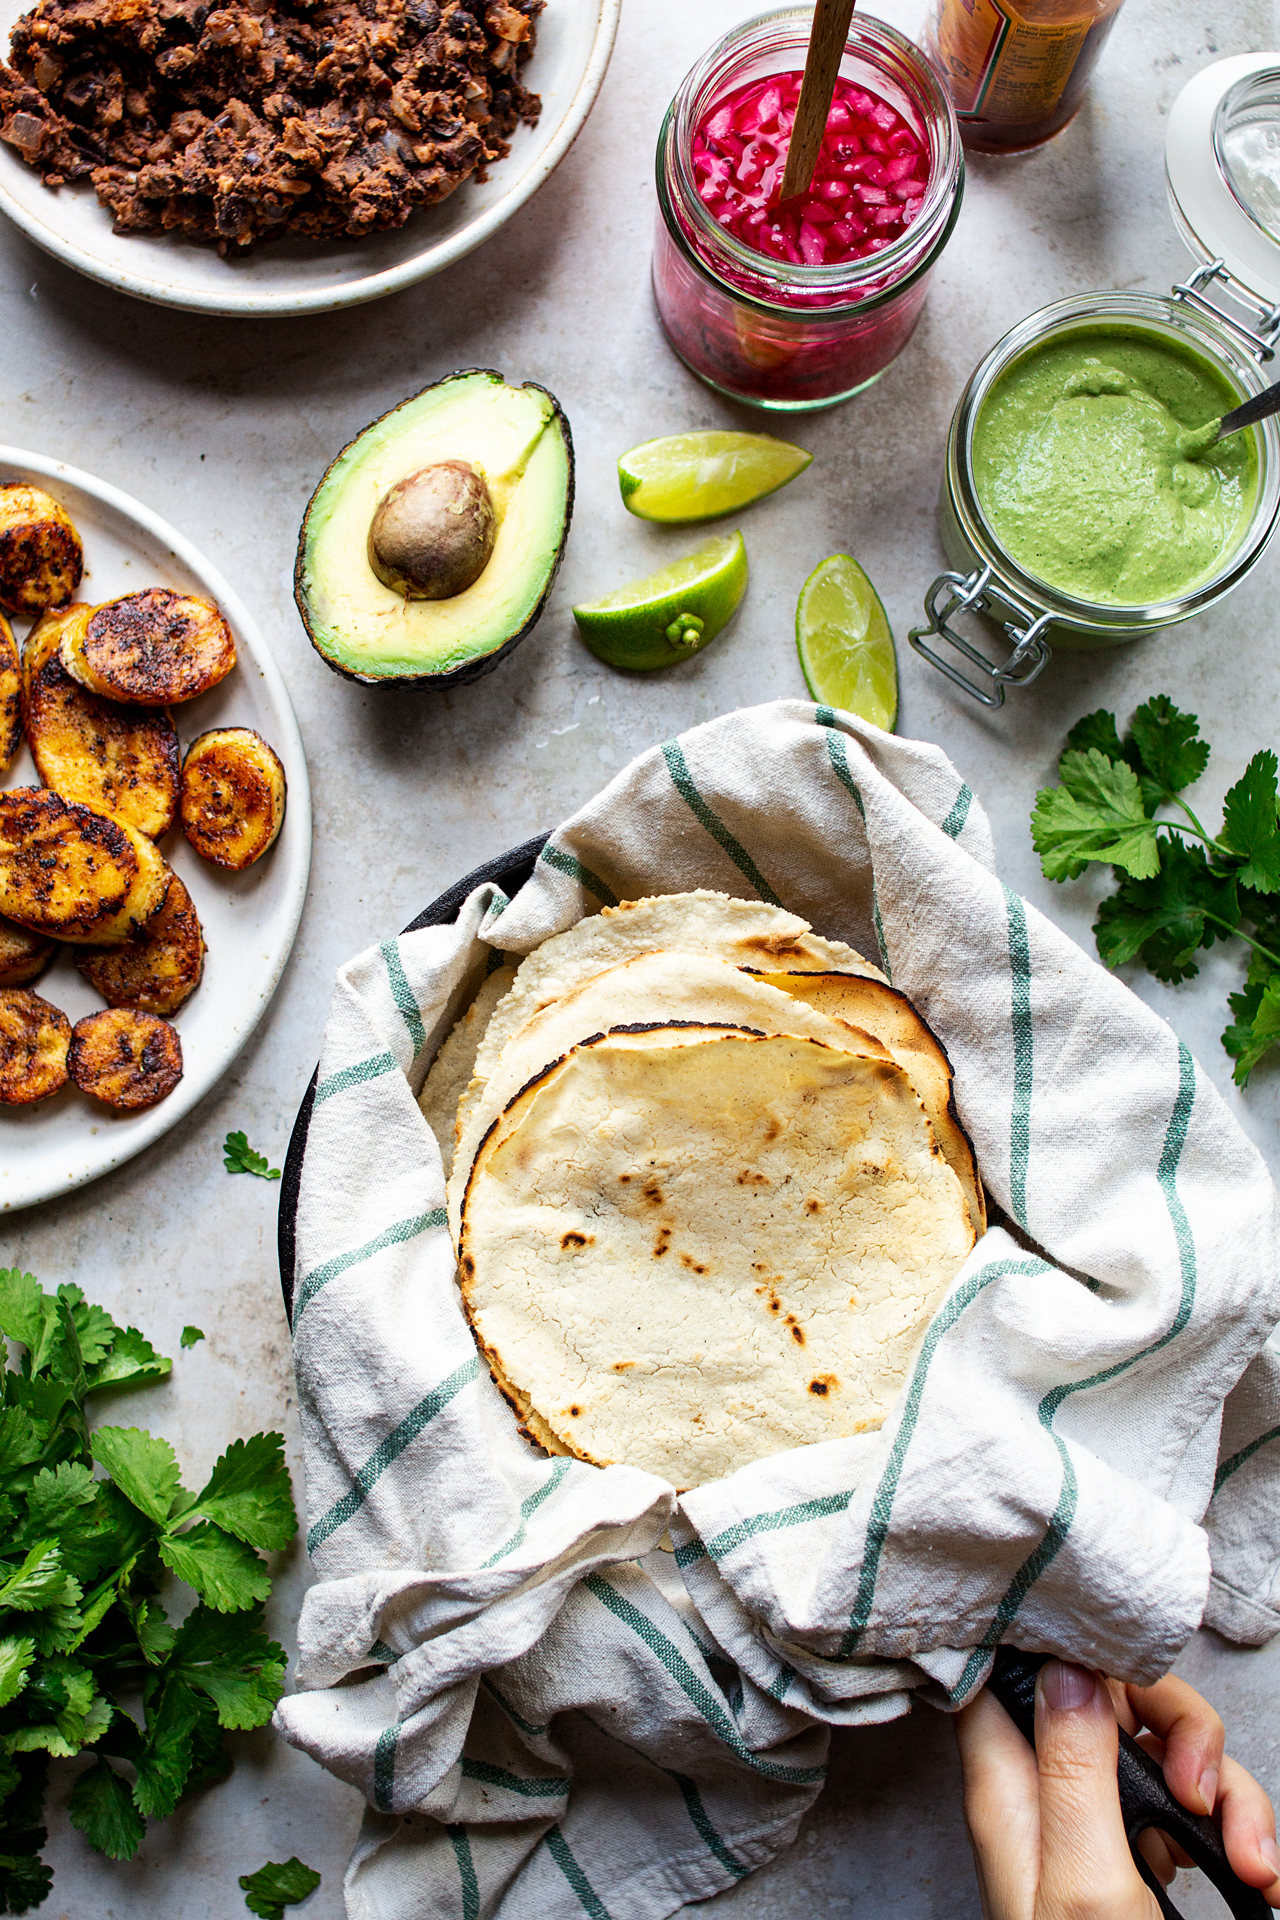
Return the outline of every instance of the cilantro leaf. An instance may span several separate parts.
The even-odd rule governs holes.
[[[202,1330],[192,1325],[186,1325],[182,1330],[180,1338],[180,1344],[183,1349],[187,1349],[204,1340],[205,1336]]]
[[[254,1547],[265,1550],[282,1549],[293,1539],[297,1525],[288,1472],[283,1459],[283,1435],[261,1433],[233,1443],[216,1463],[206,1486],[198,1496],[190,1512],[216,1522],[221,1528]]]
[[[254,1874],[239,1876],[239,1885],[245,1892],[245,1903],[250,1912],[264,1920],[283,1920],[284,1907],[302,1903],[321,1883],[321,1875],[294,1856],[286,1863],[267,1863]]]
[[[149,1817],[168,1818],[180,1799],[192,1765],[191,1736],[199,1715],[199,1704],[185,1687],[169,1687],[161,1697],[158,1713],[149,1713],[145,1735],[131,1716],[118,1709],[99,1743],[99,1750],[130,1762],[136,1770],[134,1800],[140,1812]]]
[[[46,1295],[33,1275],[14,1269],[0,1269],[0,1332],[28,1349],[27,1371],[33,1374],[41,1371],[47,1360],[49,1346],[57,1332],[57,1302],[55,1297]]]
[[[79,1510],[94,1504],[97,1497],[97,1483],[84,1463],[62,1461],[53,1471],[43,1467],[35,1476],[26,1492],[28,1526],[39,1532],[51,1535],[83,1518]]]
[[[1222,1045],[1236,1061],[1232,1078],[1241,1086],[1247,1085],[1252,1070],[1272,1048],[1280,1045],[1280,973],[1255,957],[1245,989],[1229,996],[1229,1008],[1236,1018],[1222,1034]]]
[[[80,1584],[65,1572],[58,1549],[50,1540],[43,1540],[31,1548],[19,1568],[0,1581],[0,1607],[28,1612],[62,1604],[71,1604],[80,1598]]]
[[[26,1684],[28,1671],[35,1654],[35,1642],[27,1637],[8,1636],[0,1639],[0,1707],[7,1706],[22,1690]]]
[[[241,1131],[228,1132],[223,1147],[225,1169],[232,1174],[249,1173],[268,1180],[277,1180],[281,1178],[281,1170],[270,1168],[267,1158],[249,1147],[245,1133]]]
[[[25,1407],[18,1406],[0,1407],[0,1475],[7,1475],[38,1460],[51,1430],[46,1422],[35,1420]]]
[[[1202,850],[1174,837],[1162,842],[1162,867],[1158,875],[1141,882],[1122,875],[1117,892],[1101,902],[1094,931],[1100,957],[1112,969],[1139,956],[1158,979],[1175,982],[1194,977],[1199,970],[1194,958],[1196,951],[1228,936],[1229,928],[1238,924],[1239,912],[1232,875],[1223,875],[1211,868]],[[1228,929],[1220,928],[1209,914],[1228,922]]]
[[[1093,749],[1114,762],[1121,762],[1125,757],[1113,713],[1105,710],[1099,710],[1081,718],[1068,733],[1065,750],[1086,753]]]
[[[1129,737],[1140,761],[1139,774],[1148,776],[1156,800],[1176,795],[1199,779],[1206,769],[1210,755],[1209,745],[1199,738],[1199,722],[1196,716],[1180,712],[1167,695],[1156,695],[1139,707],[1133,715]],[[1149,783],[1143,780],[1144,792]]]
[[[58,1287],[57,1298],[66,1303],[70,1309],[83,1361],[86,1367],[94,1366],[105,1357],[120,1329],[104,1309],[86,1302],[84,1294],[79,1287],[68,1283]]]
[[[1245,857],[1246,864],[1238,873],[1239,884],[1264,894],[1280,891],[1280,826],[1277,815],[1277,757],[1273,751],[1255,753],[1240,780],[1228,791],[1225,801],[1222,840],[1233,852]]]
[[[88,1387],[90,1391],[162,1378],[171,1372],[172,1361],[157,1353],[136,1328],[118,1329],[110,1351],[102,1361],[87,1370]]]
[[[1086,752],[1065,752],[1060,762],[1061,787],[1042,790],[1038,795],[1031,825],[1032,839],[1047,879],[1078,878],[1090,861],[1106,861],[1139,878],[1154,876],[1160,867],[1156,825],[1145,813],[1137,777],[1127,764],[1109,761],[1095,747]]]
[[[129,1786],[104,1757],[99,1757],[93,1766],[81,1775],[71,1793],[68,1804],[71,1821],[85,1835],[96,1850],[114,1859],[129,1859],[135,1854],[144,1834],[145,1823],[135,1804]]]
[[[184,1534],[162,1538],[159,1547],[160,1557],[169,1568],[192,1587],[208,1605],[223,1613],[237,1612],[269,1597],[271,1582],[264,1563],[253,1550],[211,1523],[203,1522]]]
[[[159,1525],[168,1519],[173,1502],[180,1489],[180,1472],[173,1449],[168,1442],[137,1429],[103,1427],[97,1430],[91,1440],[93,1456],[133,1505]]]
[[[216,1708],[220,1725],[233,1729],[248,1729],[266,1724],[282,1692],[287,1661],[283,1649],[261,1632],[262,1609],[228,1617],[198,1605],[181,1625],[167,1673],[207,1696]]]

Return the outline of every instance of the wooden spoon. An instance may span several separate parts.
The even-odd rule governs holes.
[[[785,200],[808,191],[823,139],[856,0],[817,0],[796,116],[792,130],[779,198]]]

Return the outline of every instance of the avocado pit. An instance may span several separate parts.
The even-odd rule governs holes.
[[[368,532],[368,561],[382,583],[410,600],[438,601],[454,598],[476,582],[492,557],[498,526],[497,512],[486,480],[469,462],[447,459],[421,469],[392,486],[377,506]]]

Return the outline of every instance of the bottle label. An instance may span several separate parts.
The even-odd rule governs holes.
[[[1023,19],[1012,0],[938,0],[935,30],[936,45],[959,118],[1014,124],[1033,123],[1049,117],[1058,103],[1098,13],[1096,4],[1078,16],[1038,25]]]

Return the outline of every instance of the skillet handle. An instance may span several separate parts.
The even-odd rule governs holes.
[[[1126,1832],[1140,1876],[1152,1892],[1166,1920],[1181,1920],[1179,1912],[1135,1846],[1142,1831],[1155,1826],[1178,1842],[1222,1896],[1235,1920],[1271,1920],[1271,1910],[1259,1891],[1248,1887],[1237,1877],[1228,1860],[1220,1829],[1209,1818],[1189,1813],[1170,1793],[1158,1763],[1127,1733],[1120,1730],[1117,1769],[1119,1796]],[[1030,1654],[1004,1646],[996,1650],[994,1667],[988,1686],[1028,1741],[1034,1745],[1035,1678],[1048,1655]]]

